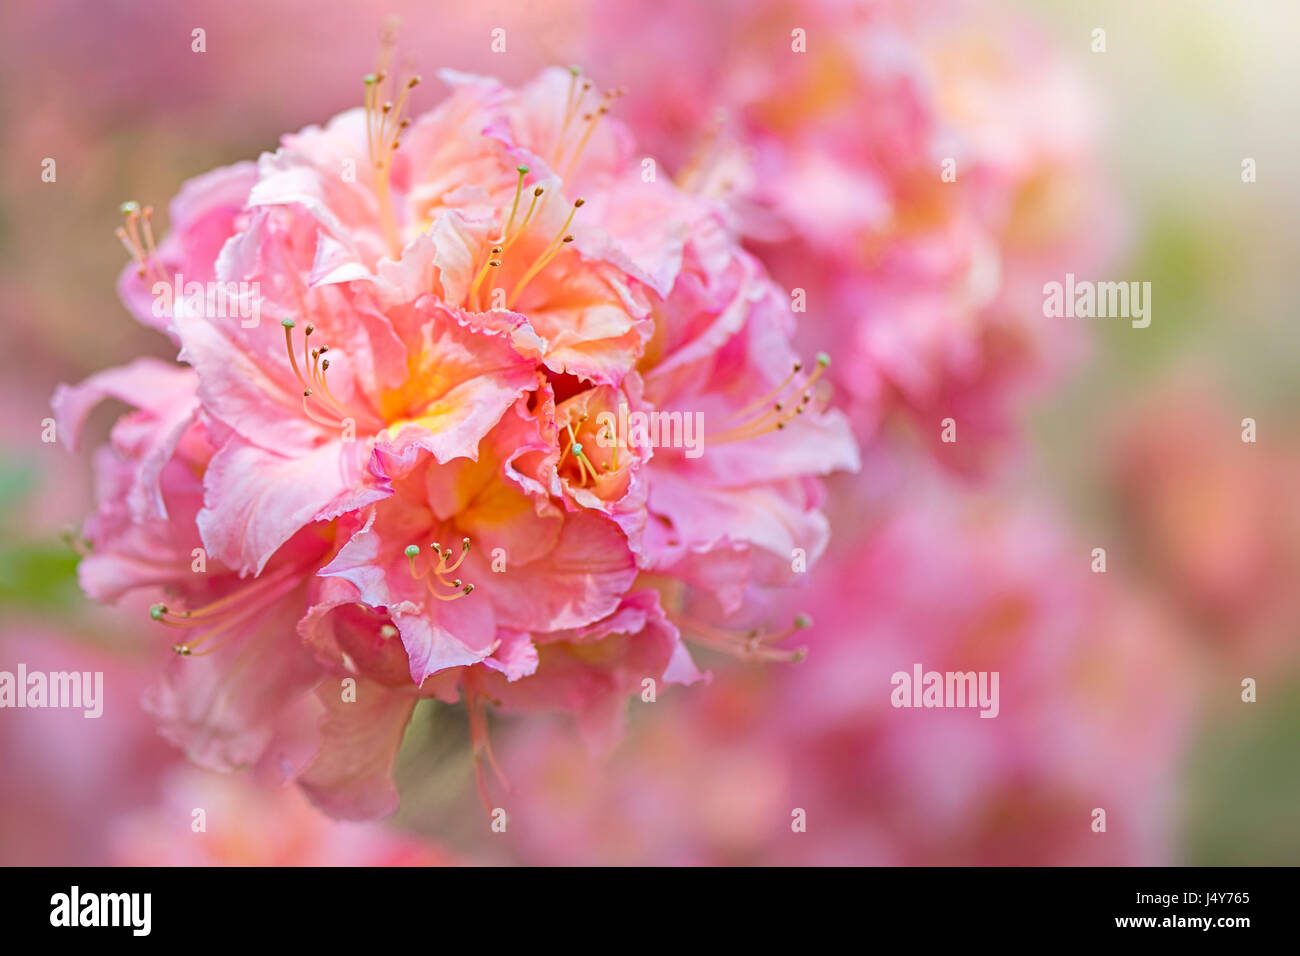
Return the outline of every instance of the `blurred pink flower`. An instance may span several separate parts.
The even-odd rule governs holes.
[[[1117,558],[1136,567],[1177,606],[1188,611],[1188,628],[1208,640],[1212,652],[1232,658],[1264,660],[1295,656],[1295,622],[1300,613],[1300,596],[1294,584],[1300,574],[1300,508],[1295,505],[1293,491],[1300,479],[1300,437],[1279,428],[1277,418],[1260,414],[1254,442],[1242,441],[1247,425],[1231,413],[1226,400],[1197,373],[1194,381],[1169,381],[1134,406],[1126,406],[1122,418],[1113,424],[1109,470],[1120,524],[1133,550],[1131,556]]]
[[[725,198],[754,249],[785,288],[807,294],[803,335],[832,336],[845,354],[833,373],[863,440],[885,422],[910,428],[951,466],[966,468],[984,462],[990,439],[1007,439],[1022,397],[1058,374],[1079,349],[1079,329],[1042,317],[1042,284],[1067,269],[1086,274],[1113,242],[1112,214],[1093,162],[1096,128],[1093,106],[1079,80],[1027,23],[961,0],[835,0],[698,3],[594,3],[585,56],[631,89],[627,110],[648,148],[690,189]],[[639,40],[659,55],[624,57],[618,42],[635,22]],[[960,424],[960,442],[940,445],[940,421],[950,416]]]
[[[133,661],[86,642],[87,637],[103,638],[110,628],[101,627],[79,639],[59,626],[30,624],[10,619],[0,633],[0,670],[15,676],[21,663],[28,673],[102,673],[100,717],[85,717],[85,707],[14,708],[7,702],[0,724],[0,818],[0,863],[6,866],[105,865],[109,860],[108,829],[114,817],[157,799],[161,772],[175,762],[175,753],[158,735],[138,702],[148,674]]]
[[[28,673],[102,674],[96,717],[84,717],[85,707],[5,708],[0,725],[0,763],[18,772],[6,773],[0,785],[0,862],[5,865],[140,866],[213,865],[443,865],[453,860],[430,843],[373,825],[335,823],[312,808],[296,790],[246,776],[215,775],[188,767],[161,738],[139,702],[150,672],[133,659],[87,641],[107,642],[114,630],[101,611],[95,632],[80,637],[55,627],[12,626],[0,638],[0,670],[13,675],[21,663]],[[204,832],[193,831],[195,808],[204,809]]]
[[[192,180],[172,204],[173,233],[156,245],[151,210],[128,203],[120,236],[136,260],[120,280],[121,296],[140,320],[177,344],[184,366],[143,358],[55,394],[61,436],[73,445],[92,406],[109,397],[133,405],[97,456],[99,511],[88,523],[81,582],[100,601],[146,586],[167,593],[151,614],[179,638],[168,678],[148,699],[167,736],[203,766],[225,769],[263,762],[301,780],[315,801],[339,816],[377,816],[397,806],[389,774],[402,731],[418,696],[467,697],[477,752],[485,747],[484,702],[575,711],[593,741],[611,739],[625,695],[645,676],[688,684],[700,678],[672,621],[691,585],[731,612],[748,586],[792,583],[791,553],[815,559],[827,543],[817,476],[858,465],[846,420],[824,406],[825,356],[804,368],[789,345],[794,319],[754,258],[737,248],[713,202],[638,176],[629,130],[605,116],[618,94],[597,95],[577,71],[551,70],[517,91],[487,79],[448,73],[452,95],[413,124],[401,116],[418,79],[397,83],[383,68],[365,80],[366,106],[285,138],[278,152]],[[656,439],[623,432],[624,408],[677,421]],[[687,422],[706,419],[696,445],[683,445]],[[339,678],[363,680],[355,699],[340,691]],[[323,707],[318,739],[302,727]]]
[[[1031,505],[1015,507],[918,483],[912,501],[866,542],[820,565],[805,603],[817,616],[808,660],[791,668],[719,672],[710,690],[644,705],[627,743],[608,767],[594,767],[563,732],[537,724],[522,728],[503,749],[521,791],[511,803],[513,849],[520,860],[570,863],[1013,864],[1131,864],[1169,861],[1173,774],[1186,730],[1190,692],[1169,622],[1160,609],[1090,572],[1088,551],[1069,541],[1051,512]],[[891,677],[920,663],[925,670],[999,673],[998,716],[982,720],[975,709],[901,709],[891,705]],[[1092,831],[1095,808],[1106,810],[1106,832]],[[796,809],[806,812],[806,833],[791,830]]]
[[[456,864],[455,858],[428,842],[373,823],[350,823],[331,820],[312,806],[297,788],[258,783],[249,776],[218,775],[188,766],[176,766],[164,777],[162,801],[117,817],[108,829],[113,866],[439,866]]]

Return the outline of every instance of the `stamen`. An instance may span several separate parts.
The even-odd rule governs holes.
[[[234,626],[243,622],[248,615],[237,615],[224,621],[216,627],[202,634],[198,639],[173,646],[173,650],[181,656],[206,656],[218,650],[229,642],[235,635],[231,635],[202,653],[194,653],[194,649],[201,646],[214,637],[225,634],[230,631]]]
[[[146,206],[143,210],[143,225],[145,240],[145,248],[148,255],[151,259],[157,259],[157,250],[152,229],[152,222],[153,206]]]
[[[477,274],[472,284],[468,298],[475,311],[482,311],[478,308],[479,298],[479,291],[483,281],[490,269],[501,265],[500,255],[505,251],[501,245],[494,245],[491,249],[489,257]]]
[[[562,175],[563,181],[567,183],[572,178],[578,162],[598,124],[601,117],[608,113],[610,105],[613,101],[623,95],[623,89],[608,90],[602,97],[601,103],[594,112],[584,114],[583,119],[587,125],[573,153],[568,160]]]
[[[128,201],[121,205],[120,210],[125,219],[125,227],[117,227],[115,234],[128,253],[137,263],[137,276],[142,279],[148,278],[155,282],[167,280],[157,256],[157,251],[153,239],[151,224],[152,207],[145,207],[142,214],[141,208],[136,201]],[[142,215],[145,224],[144,239],[141,238],[140,225]]]
[[[310,347],[310,336],[315,330],[313,325],[309,323],[304,330],[304,342],[303,351],[305,368],[309,363],[308,361],[311,354]],[[313,373],[313,381],[316,379]]]
[[[444,569],[444,573],[451,573],[458,569],[468,554],[470,549],[470,539],[466,536],[462,541],[462,552],[455,562]],[[456,586],[459,587],[459,581],[457,581]]]
[[[574,449],[575,458],[579,461],[580,467],[585,469],[586,474],[590,474],[593,484],[598,484],[599,480],[601,476],[591,461],[585,454],[581,445],[577,444]],[[583,483],[585,486],[585,474]]]
[[[457,600],[472,593],[475,585],[463,583],[459,577],[448,581],[447,576],[453,573],[461,564],[470,550],[470,538],[464,538],[462,542],[462,552],[456,561],[449,565],[451,549],[443,550],[437,542],[431,543],[430,548],[438,557],[438,562],[429,564],[424,571],[417,571],[415,561],[420,552],[418,545],[410,544],[404,550],[411,576],[416,580],[426,580],[426,588],[433,597],[443,601]],[[433,589],[435,582],[452,589],[454,593],[446,594]]]
[[[193,650],[215,637],[225,634],[263,609],[268,601],[296,583],[296,569],[289,567],[269,575],[259,578],[200,608],[179,612],[171,611],[165,603],[154,604],[150,609],[150,618],[169,627],[186,629],[209,628],[194,640],[173,645],[172,650],[181,656],[204,656],[224,646],[231,638],[222,641],[201,654],[195,654]]]
[[[179,656],[188,657],[199,657],[208,656],[218,651],[229,643],[236,636],[232,634],[206,650],[201,652],[195,653],[193,649],[198,646],[200,642],[196,642],[192,644],[188,644],[173,645],[173,649]]]
[[[481,311],[479,295],[480,288],[490,269],[500,267],[506,250],[512,240],[512,232],[522,193],[525,179],[531,168],[525,165],[521,165],[516,168],[518,176],[516,187],[509,214],[499,236],[494,242],[487,260],[477,273],[473,281],[468,298],[469,306],[476,311]],[[520,232],[526,225],[542,191],[540,187],[534,191],[533,201]]]
[[[751,439],[775,430],[782,430],[790,421],[802,414],[812,398],[812,389],[830,363],[829,356],[820,352],[817,358],[817,367],[796,391],[801,394],[792,409],[788,409],[785,402],[778,401],[763,415],[746,423],[737,424],[715,435],[706,436],[706,440],[713,445]],[[772,394],[780,394],[790,381],[788,377]],[[761,401],[766,401],[772,398],[770,394]],[[752,406],[741,413],[752,410]]]
[[[482,756],[486,755],[490,767],[504,789],[508,792],[512,789],[496,759],[491,743],[486,716],[487,699],[479,688],[477,678],[472,669],[468,669],[464,686],[470,727],[471,751],[477,790],[485,809],[491,814],[493,810],[488,793],[482,766]]]
[[[386,32],[381,41],[380,67],[376,72],[362,77],[366,92],[363,99],[366,119],[368,152],[375,179],[375,191],[380,210],[380,226],[392,259],[400,257],[401,247],[391,195],[391,162],[393,154],[400,146],[400,135],[409,125],[409,121],[401,117],[412,90],[422,81],[418,74],[407,80],[396,102],[384,101],[381,105],[379,99],[384,83],[388,76],[386,65],[392,49],[393,35]]]
[[[281,320],[281,324],[285,331],[286,349],[295,375],[304,388],[309,388],[308,384],[303,375],[298,365],[292,344],[291,333],[296,324],[292,318],[286,318]]]
[[[687,618],[678,618],[683,627],[693,634],[689,639],[711,649],[749,661],[795,662],[806,658],[807,646],[789,650],[770,646],[788,638],[797,632],[811,626],[811,618],[804,614],[798,614],[790,626],[780,631],[765,634],[756,629],[741,634]]]
[[[779,385],[758,400],[726,417],[723,421],[727,421],[745,416],[770,403],[773,399],[777,398],[802,369],[803,365],[802,361],[796,360],[790,373]]]
[[[518,207],[521,196],[525,178],[531,169],[525,165],[517,166],[518,179],[510,213],[497,244],[503,243],[505,239],[510,233]]]
[[[417,545],[412,544],[407,546],[404,552],[408,560],[411,576],[417,580],[421,579],[429,572],[417,573],[414,563],[415,558],[419,556],[420,550]]]
[[[331,429],[336,429],[342,427],[342,419],[330,420],[319,416],[310,409],[307,404],[307,399],[315,397],[312,389],[308,389],[303,392],[302,401],[302,409],[306,417],[318,424]]]
[[[280,322],[285,331],[286,350],[295,376],[303,387],[302,406],[304,413],[312,421],[332,429],[340,428],[344,420],[351,418],[355,420],[356,416],[350,413],[346,406],[333,396],[324,380],[323,370],[317,367],[321,354],[328,350],[328,345],[316,350],[310,350],[307,339],[315,330],[313,325],[308,324],[305,330],[304,351],[304,364],[310,377],[310,383],[298,364],[291,337],[295,324],[293,318],[285,318]],[[308,398],[313,399],[325,413],[337,419],[333,421],[321,418],[310,410],[307,403]],[[319,388],[322,394],[317,394],[313,385]],[[323,365],[328,368],[328,359]]]
[[[512,308],[519,295],[531,280],[544,269],[564,245],[573,241],[574,237],[565,233],[577,212],[585,203],[584,198],[578,198],[574,202],[570,212],[559,232],[546,249],[519,279],[507,300],[507,307]]]
[[[327,382],[326,373],[330,365],[330,359],[323,359],[320,364],[319,383],[322,391],[331,404],[342,410],[346,410],[341,401],[334,396]],[[325,347],[322,347],[321,352],[325,352]],[[345,415],[341,418],[346,418],[352,416]]]
[[[611,441],[613,449],[612,454],[612,469],[618,471],[618,453],[620,449],[621,441],[612,425],[606,425],[606,436],[607,440]]]
[[[725,113],[719,111],[709,123],[701,139],[692,152],[691,156],[675,178],[677,185],[684,190],[694,192],[697,179],[714,149],[726,121]]]
[[[176,612],[171,610],[166,603],[156,603],[150,607],[150,615],[153,620],[177,626],[196,626],[230,611],[246,608],[248,600],[278,584],[282,584],[292,577],[292,569],[284,569],[254,580],[225,596],[196,609]]]
[[[70,529],[66,529],[60,532],[60,536],[64,543],[80,557],[86,557],[93,552],[93,548],[91,542]]]
[[[539,198],[544,194],[544,187],[539,186],[534,189],[529,208],[519,227],[501,243],[503,256],[526,230],[536,209]]]
[[[578,66],[574,65],[569,68],[571,76],[568,94],[566,98],[566,105],[564,119],[557,142],[563,144],[569,124],[581,98],[591,86],[590,81],[585,82],[580,93],[578,92],[577,81],[582,71]]]

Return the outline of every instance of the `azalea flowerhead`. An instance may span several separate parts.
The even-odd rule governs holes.
[[[467,701],[476,753],[488,759],[485,708],[568,710],[592,743],[612,740],[627,697],[646,680],[689,683],[701,677],[682,638],[753,656],[753,636],[726,637],[725,622],[747,589],[796,583],[791,554],[814,560],[827,541],[817,476],[858,465],[846,421],[828,406],[821,361],[799,362],[787,299],[735,240],[720,208],[671,184],[642,178],[630,131],[609,115],[619,92],[600,93],[578,70],[550,69],[519,90],[484,78],[445,73],[451,94],[424,116],[406,116],[419,78],[395,78],[385,57],[363,84],[364,106],[284,138],[276,152],[192,180],[171,205],[171,235],[156,242],[150,210],[128,205],[121,237],[135,259],[120,281],[127,306],[177,345],[179,365],[144,359],[59,391],[55,399],[64,435],[73,441],[92,405],[109,396],[133,405],[98,456],[100,507],[85,529],[84,587],[101,600],[141,587],[164,591],[150,616],[177,656],[148,701],[167,735],[200,762],[222,768],[271,760],[333,814],[371,817],[394,809],[390,767],[407,720],[420,697]],[[702,418],[702,452],[616,433],[619,409]],[[257,310],[215,315],[187,292],[159,311],[152,290],[179,276],[256,296]]]

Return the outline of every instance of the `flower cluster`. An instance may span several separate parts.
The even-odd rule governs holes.
[[[617,733],[626,696],[648,680],[689,684],[701,678],[682,637],[762,659],[797,654],[774,647],[792,628],[734,632],[719,626],[751,590],[791,584],[828,538],[818,475],[858,466],[848,421],[827,406],[826,355],[804,361],[794,352],[790,301],[735,239],[724,210],[711,200],[643,174],[629,131],[608,115],[620,91],[599,94],[578,70],[550,69],[517,91],[480,77],[446,73],[452,94],[420,119],[405,118],[418,77],[398,81],[385,55],[365,81],[365,106],[284,138],[278,151],[191,180],[171,205],[171,235],[156,243],[150,209],[127,203],[121,237],[134,259],[119,286],[128,308],[179,348],[179,364],[143,358],[55,394],[60,433],[74,443],[92,407],[106,397],[132,405],[96,457],[98,511],[87,522],[80,580],[91,597],[110,602],[137,588],[163,589],[151,615],[177,656],[147,702],[166,735],[198,763],[222,769],[268,761],[294,777],[317,804],[339,817],[379,816],[397,805],[390,770],[407,721],[420,697],[467,702],[477,757],[488,748],[484,708],[566,710],[597,745]],[[205,309],[213,283],[256,308]],[[620,424],[652,418],[654,439]],[[682,439],[687,421],[703,423],[689,450]]]

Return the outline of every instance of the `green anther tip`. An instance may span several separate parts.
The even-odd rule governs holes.
[[[413,558],[419,555],[420,548],[416,545],[412,544],[407,546],[405,549],[405,555],[409,558]]]
[[[166,606],[163,604],[155,604],[150,607],[149,612],[152,619],[156,621],[161,620],[166,611]]]
[[[818,364],[824,367],[829,365],[831,360],[828,354],[824,352],[819,352],[816,357]]]
[[[281,325],[287,329],[291,329],[295,327],[295,323],[293,319],[289,318],[286,318],[281,321]]]
[[[572,450],[575,455],[582,453],[583,447],[581,443],[576,442],[572,444]]]
[[[523,175],[527,175],[530,171],[530,167],[526,165],[521,165],[517,167],[517,172]]]
[[[126,201],[120,205],[120,213],[126,215],[139,210],[139,204],[134,201]]]
[[[795,627],[799,629],[806,629],[812,625],[812,620],[809,615],[801,613],[796,616],[794,620]]]

